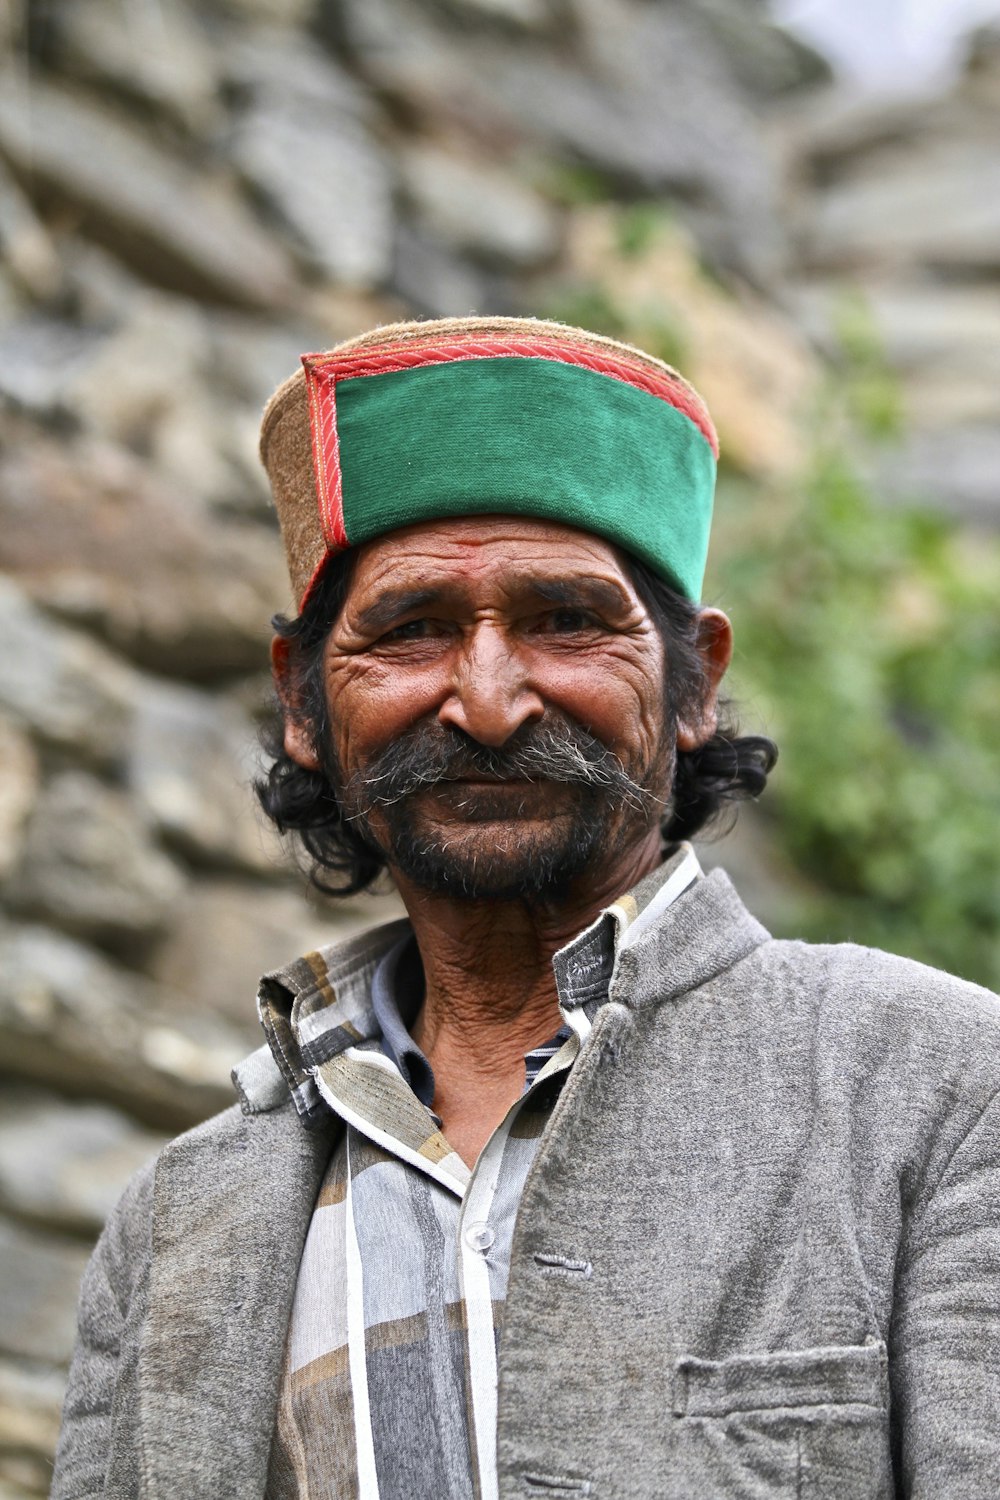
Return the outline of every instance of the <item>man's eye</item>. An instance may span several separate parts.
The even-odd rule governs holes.
[[[423,618],[406,622],[385,633],[381,638],[381,642],[411,641],[425,639],[439,632],[440,627],[436,626],[436,622]]]
[[[558,634],[571,634],[594,628],[595,620],[586,610],[566,607],[549,612],[543,621],[542,630]]]

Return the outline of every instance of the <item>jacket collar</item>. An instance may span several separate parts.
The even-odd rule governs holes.
[[[717,867],[668,907],[632,941],[622,945],[611,986],[611,999],[634,1010],[670,1002],[704,985],[735,966],[770,938],[769,932],[748,912],[725,872]]]

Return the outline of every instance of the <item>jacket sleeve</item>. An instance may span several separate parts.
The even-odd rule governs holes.
[[[1000,1494],[1000,1095],[995,1094],[954,1152],[929,1199],[912,1224],[901,1256],[890,1339],[893,1413],[899,1477],[906,1500],[983,1500]]]
[[[152,1161],[132,1179],[105,1226],[83,1276],[79,1301],[77,1337],[65,1397],[50,1500],[83,1500],[104,1495],[112,1437],[112,1423],[123,1356],[123,1340],[134,1294],[148,1270],[151,1220],[152,1186],[156,1164]]]

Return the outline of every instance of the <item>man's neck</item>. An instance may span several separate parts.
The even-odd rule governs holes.
[[[401,876],[397,881],[413,926],[425,974],[425,1003],[410,1032],[432,1066],[436,1083],[435,1106],[450,1142],[470,1163],[523,1088],[525,1052],[551,1039],[561,1024],[552,956],[594,920],[601,910],[655,868],[660,860],[659,836],[652,836],[570,889],[561,900],[461,901],[423,891]]]

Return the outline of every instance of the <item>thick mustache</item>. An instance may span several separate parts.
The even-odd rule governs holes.
[[[342,790],[345,803],[352,809],[348,820],[360,819],[378,807],[389,807],[419,791],[444,783],[476,780],[502,782],[552,782],[604,789],[613,800],[637,810],[659,800],[630,776],[615,753],[575,721],[562,717],[524,726],[500,748],[482,745],[457,730],[434,724],[418,725],[388,746],[364,768],[348,778]]]

